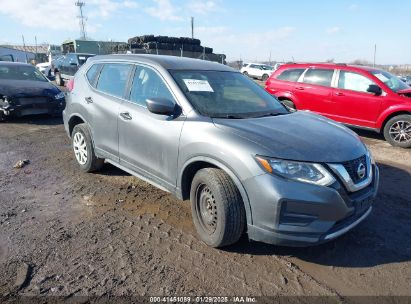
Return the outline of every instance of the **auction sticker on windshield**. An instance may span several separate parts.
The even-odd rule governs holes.
[[[183,79],[184,82],[190,92],[214,92],[212,88],[207,80],[206,80],[186,79]]]

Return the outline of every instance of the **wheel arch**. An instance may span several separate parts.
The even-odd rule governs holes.
[[[403,115],[411,115],[411,110],[398,110],[400,111],[395,111],[385,116],[386,117],[382,119],[380,124],[378,124],[379,126],[380,132],[384,132],[384,129],[386,125],[389,120],[396,116]]]
[[[196,173],[200,170],[204,168],[217,168],[222,170],[229,175],[232,180],[238,189],[242,198],[246,215],[247,223],[252,224],[252,215],[251,208],[248,196],[246,191],[240,180],[231,168],[227,165],[220,161],[210,157],[206,156],[197,156],[187,161],[183,166],[180,175],[178,179],[178,189],[180,189],[178,194],[179,198],[184,200],[189,199],[190,195],[191,185],[193,179]]]
[[[87,124],[86,120],[79,114],[72,114],[69,119],[68,122],[68,130],[70,138],[75,126],[82,123],[86,123]]]

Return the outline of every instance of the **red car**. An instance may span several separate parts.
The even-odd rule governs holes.
[[[411,147],[411,88],[397,77],[385,71],[374,68],[361,66],[354,66],[343,64],[285,64],[273,73],[265,85],[266,90],[277,97],[287,108],[302,110],[309,110],[325,116],[347,125],[382,132],[386,140],[392,145],[407,148]]]

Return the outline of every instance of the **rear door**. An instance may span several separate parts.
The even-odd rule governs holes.
[[[326,115],[331,112],[334,105],[333,97],[332,94],[333,90],[331,86],[335,71],[334,69],[322,68],[309,68],[304,74],[301,82],[294,83],[294,94],[299,101],[300,109],[310,110],[318,113]]]
[[[381,103],[385,96],[376,96],[373,94],[366,91],[370,85],[375,85],[377,84],[364,74],[348,71],[340,70],[338,74],[338,79],[337,88],[334,89],[333,97],[335,106],[332,112],[329,113],[331,118],[345,123],[350,124],[374,128],[381,109]]]
[[[118,144],[118,117],[120,106],[124,100],[127,82],[133,66],[129,64],[111,63],[106,63],[102,65],[99,76],[91,86],[95,86],[95,90],[90,90],[84,98],[88,111],[91,113],[91,126],[95,147],[99,155],[104,155],[105,158],[109,158],[117,162],[119,161]],[[92,80],[94,64],[87,72]]]

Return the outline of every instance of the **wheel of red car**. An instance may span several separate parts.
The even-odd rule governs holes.
[[[406,115],[399,115],[392,118],[385,124],[384,131],[384,137],[391,145],[400,147],[405,148],[411,148],[411,115],[404,114]]]
[[[293,112],[296,111],[296,107],[294,103],[290,100],[288,99],[279,100],[281,101],[281,102],[288,110]]]

